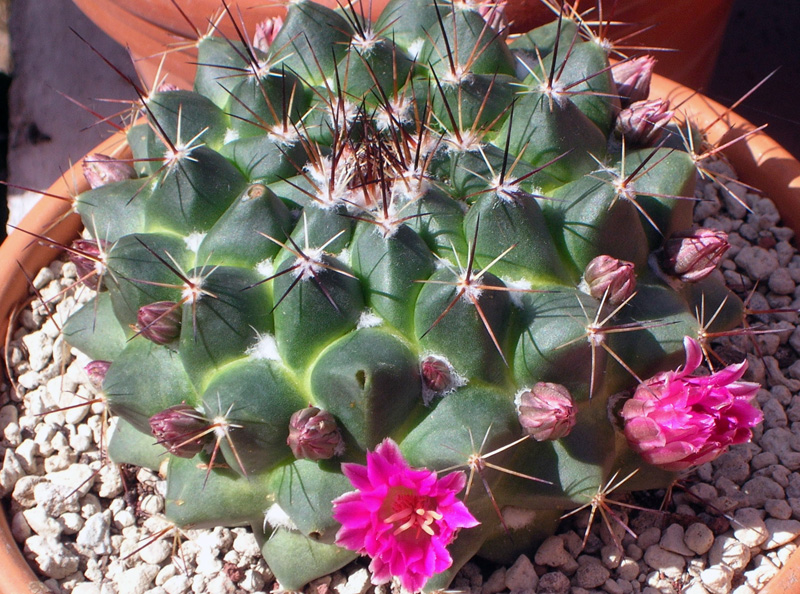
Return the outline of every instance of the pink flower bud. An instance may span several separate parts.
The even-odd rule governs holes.
[[[506,0],[482,0],[478,2],[478,11],[488,25],[504,39],[508,37],[510,25],[506,11],[507,4]]]
[[[211,437],[208,420],[200,413],[192,407],[186,404],[179,404],[166,409],[152,416],[149,420],[151,431],[158,441],[162,445],[171,453],[182,458],[192,458],[202,450]]]
[[[651,78],[656,60],[649,55],[616,63],[611,69],[611,74],[617,89],[617,93],[621,100],[621,104],[623,108],[635,102],[645,100],[649,97]]]
[[[130,164],[99,153],[93,153],[84,158],[82,165],[83,174],[92,189],[100,187],[110,183],[137,178],[136,171]]]
[[[699,343],[690,337],[685,337],[686,364],[678,370],[659,373],[642,383],[622,408],[621,415],[625,422],[624,433],[629,445],[648,463],[673,471],[682,470],[714,460],[731,445],[745,443],[752,438],[752,428],[762,420],[762,413],[750,403],[760,389],[758,384],[739,381],[747,369],[747,361],[729,366],[709,375],[701,376],[690,375],[701,364],[703,356]]]
[[[253,40],[253,46],[254,48],[266,53],[274,40],[277,36],[283,24],[283,19],[279,15],[265,20],[257,24]]]
[[[583,279],[589,294],[593,297],[600,300],[604,299],[608,304],[616,306],[622,303],[634,293],[636,288],[636,277],[633,263],[617,259],[607,255],[600,255],[590,261],[584,272]]]
[[[660,139],[663,133],[664,126],[671,120],[674,112],[669,109],[669,101],[660,99],[639,101],[633,103],[619,113],[616,122],[615,132],[621,137],[632,147],[649,147],[655,145]]]
[[[576,409],[571,395],[565,387],[559,384],[543,382],[539,382],[529,390],[524,391],[518,395],[517,400],[519,421],[526,433],[531,436],[537,441],[554,440],[564,437],[570,433],[576,422]]]
[[[706,277],[715,270],[730,246],[725,232],[711,229],[700,228],[693,231],[683,232],[674,234],[665,242],[661,258],[661,267],[666,274],[677,277],[684,282],[696,282]]]
[[[111,361],[95,360],[87,364],[84,368],[84,370],[90,382],[95,388],[100,389],[102,385],[109,367],[111,366]]]
[[[160,85],[157,89],[159,93],[167,92],[171,92],[181,90],[178,86],[174,84],[165,82]]]
[[[166,345],[177,339],[180,333],[182,313],[180,305],[170,301],[160,301],[139,308],[137,315],[137,330],[144,337],[159,345]]]
[[[433,392],[440,393],[445,391],[452,387],[453,381],[452,372],[449,366],[445,361],[438,357],[432,356],[426,356],[421,363],[421,374],[424,385]]]
[[[315,460],[327,459],[340,455],[344,452],[344,443],[334,417],[329,412],[321,410],[316,407],[310,406],[294,413],[290,420],[287,442],[296,458]]]
[[[94,290],[98,289],[98,279],[105,271],[105,255],[110,244],[103,240],[77,239],[71,245],[71,249],[68,254],[69,260],[75,265],[78,276],[85,285]]]

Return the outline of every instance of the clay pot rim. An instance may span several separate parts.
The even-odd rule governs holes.
[[[651,94],[655,97],[669,98],[699,129],[704,130],[713,145],[726,145],[724,153],[745,182],[758,188],[775,201],[785,224],[800,233],[800,163],[786,150],[762,131],[757,131],[751,123],[711,99],[668,79],[654,75]],[[6,338],[9,319],[27,293],[27,279],[54,259],[59,251],[38,245],[31,236],[21,231],[13,231],[0,246],[0,337]],[[11,534],[4,510],[0,508],[0,588],[0,594],[44,594],[51,591],[34,575]],[[78,216],[71,212],[70,202],[43,195],[41,199],[21,222],[18,227],[63,243],[77,237],[81,226]],[[762,591],[762,594],[776,594],[791,591],[791,586],[800,580],[800,552],[796,552]],[[89,189],[77,164],[49,188],[48,195],[69,196]],[[118,132],[91,151],[125,157],[130,155],[123,132]],[[744,138],[732,144],[739,136]]]

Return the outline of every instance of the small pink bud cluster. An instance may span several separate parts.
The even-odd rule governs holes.
[[[313,406],[309,406],[293,414],[290,420],[287,443],[297,459],[321,460],[344,454],[344,443],[335,418],[328,412]]]
[[[661,268],[668,275],[673,276],[684,282],[696,282],[709,276],[717,267],[730,246],[726,232],[712,229],[700,228],[692,231],[673,234],[665,243],[661,257]]]
[[[426,356],[421,363],[421,374],[423,382],[426,388],[435,393],[443,393],[453,386],[453,381],[452,372],[446,361],[436,356]]]
[[[84,158],[82,165],[83,174],[92,189],[94,189],[115,182],[137,178],[136,170],[128,163],[100,153],[93,153]]]
[[[519,421],[526,433],[537,441],[554,440],[567,436],[575,425],[577,412],[572,396],[566,388],[559,384],[544,382],[539,382],[529,390],[524,391],[517,396],[518,412]]]
[[[141,307],[137,313],[137,331],[143,336],[156,344],[163,345],[170,344],[180,336],[182,311],[178,303],[167,301],[160,301]]]
[[[619,113],[616,122],[615,131],[630,147],[649,147],[658,143],[663,135],[664,127],[672,119],[674,112],[670,110],[670,101],[659,99],[634,102]]]
[[[97,389],[101,388],[107,372],[112,363],[108,361],[98,360],[93,360],[84,367],[84,370],[92,386]]]
[[[179,404],[166,409],[150,417],[149,422],[153,436],[171,453],[181,458],[192,458],[204,448],[209,439],[210,431],[208,420],[200,413],[192,407],[186,404]]]
[[[613,306],[619,305],[632,296],[636,288],[636,281],[634,263],[617,259],[607,255],[601,255],[591,260],[584,271],[583,284],[590,295]]]
[[[506,10],[507,0],[483,0],[478,3],[478,11],[485,21],[502,39],[506,39],[510,31],[509,26],[510,25]]]
[[[616,63],[611,69],[611,74],[621,101],[621,106],[624,108],[636,102],[646,100],[649,95],[652,75],[656,60],[649,55]]]
[[[256,25],[256,29],[253,40],[253,46],[254,48],[266,53],[283,26],[283,19],[279,16],[266,19]]]
[[[100,278],[105,271],[105,255],[110,243],[103,240],[77,239],[72,243],[68,252],[69,260],[75,265],[78,277],[85,285],[93,290],[99,290]]]

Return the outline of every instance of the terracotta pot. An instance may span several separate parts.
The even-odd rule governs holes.
[[[724,150],[743,181],[764,191],[775,203],[785,223],[800,233],[800,163],[762,131],[758,132]],[[15,230],[0,246],[0,336],[5,336],[9,317],[27,295],[27,281],[19,266],[31,277],[58,255],[57,251],[30,239],[30,235]],[[711,100],[669,80],[655,75],[652,88],[654,96],[670,97],[701,129],[706,128],[710,141],[716,144],[724,144],[755,129],[750,123]],[[0,511],[0,594],[43,594],[49,591],[35,576],[22,557],[19,548],[11,536],[4,513]],[[70,203],[44,196],[19,226],[24,229],[64,242],[77,236],[81,225],[76,215],[69,215]],[[800,552],[793,555],[778,575],[762,590],[762,594],[781,594],[794,591],[800,580]],[[82,191],[88,188],[77,165],[48,191],[52,194],[66,196],[72,191]],[[125,156],[124,137],[119,132],[92,152],[112,153],[119,150],[120,156]]]
[[[604,17],[628,24],[623,28],[615,28],[614,37],[625,37],[637,31],[626,43],[634,46],[654,49],[658,55],[657,72],[692,88],[703,88],[709,80],[719,49],[733,0],[603,0]],[[190,46],[197,37],[194,27],[203,32],[209,29],[209,17],[220,12],[221,0],[177,0],[192,27],[171,0],[73,0],[84,13],[112,38],[130,49],[140,73],[148,85],[153,81],[164,56],[163,71],[170,74],[169,82],[185,88],[191,88],[196,54]],[[553,13],[539,0],[508,0],[507,11],[515,32],[523,32],[552,19]],[[230,0],[229,5],[234,16],[240,12],[250,35],[255,24],[268,17],[284,14],[287,0],[268,2],[264,0]],[[378,15],[388,0],[356,0],[355,4],[363,3],[367,14]],[[228,17],[220,21],[220,31],[229,37],[236,34]],[[323,4],[334,7],[344,4],[343,0],[318,0]],[[595,1],[584,3],[594,7]]]

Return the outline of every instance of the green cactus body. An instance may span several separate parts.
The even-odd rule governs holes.
[[[336,545],[331,502],[352,490],[341,463],[363,463],[366,453],[391,437],[412,465],[433,470],[462,469],[472,474],[463,502],[482,526],[461,530],[453,545],[454,566],[429,580],[428,588],[445,587],[459,566],[476,553],[504,562],[548,535],[563,511],[582,505],[616,473],[636,461],[607,419],[607,403],[613,394],[636,387],[637,379],[680,365],[683,339],[701,330],[692,313],[708,292],[709,308],[727,304],[714,329],[736,325],[741,306],[715,279],[677,290],[649,271],[653,254],[672,231],[688,227],[695,168],[691,155],[670,148],[626,150],[608,139],[620,103],[602,46],[581,41],[578,27],[566,20],[508,42],[491,29],[477,11],[421,0],[393,0],[374,25],[353,10],[330,10],[306,0],[290,3],[285,24],[266,53],[208,36],[199,42],[200,62],[194,92],[161,90],[147,100],[149,127],[135,126],[129,135],[139,177],[94,189],[76,200],[88,232],[110,242],[102,293],[66,324],[66,338],[92,356],[113,361],[103,384],[111,410],[123,419],[110,445],[115,460],[158,465],[147,419],[168,408],[188,404],[208,426],[206,447],[191,460],[168,454],[167,516],[185,526],[251,523],[263,541],[265,556],[283,586],[293,589],[352,560],[356,554]],[[548,442],[525,437],[515,399],[540,381],[565,385],[577,402],[577,422],[570,434]],[[616,306],[589,295],[581,283],[584,268],[602,254],[630,261],[640,278],[638,293]],[[295,413],[311,405],[332,415],[340,444],[319,459],[296,459],[289,432]],[[141,308],[160,302],[174,303],[175,341],[151,344],[136,317]],[[637,486],[659,486],[672,476],[640,462]]]

